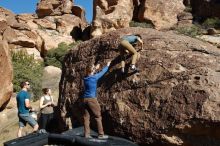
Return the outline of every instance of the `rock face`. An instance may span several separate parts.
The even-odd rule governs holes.
[[[8,45],[6,41],[0,41],[0,73],[1,71],[0,81],[1,85],[0,86],[0,111],[4,109],[9,101],[11,96],[13,92],[13,88],[12,81],[13,76],[12,69],[12,65],[9,50]]]
[[[134,9],[132,0],[119,0],[115,1],[109,0],[94,0],[93,8],[94,10],[94,14],[93,18],[91,36],[93,37],[98,36],[107,32],[120,28],[127,27],[129,26],[129,22],[132,20],[133,14],[133,9]]]
[[[185,7],[182,0],[149,0],[145,1],[142,1],[141,4],[138,16],[140,21],[149,21],[154,25],[156,29],[166,29],[171,27],[178,22],[177,17],[178,14],[183,11]]]
[[[219,0],[191,0],[191,4],[193,12],[196,16],[205,17],[216,17],[220,18],[220,4]]]
[[[139,0],[103,0],[94,0],[94,5],[93,3],[94,11],[94,15],[92,25],[92,29],[91,36],[94,37],[116,29],[127,27],[129,26],[129,21],[133,20],[141,22],[149,22],[153,24],[156,29],[168,29],[170,28],[178,22],[178,18],[177,17],[179,13],[183,12],[183,11],[185,7],[182,0],[146,0],[143,1]]]
[[[82,122],[80,117],[81,111],[78,97],[83,93],[83,83],[84,71],[87,64],[92,62],[100,63],[103,67],[109,59],[113,60],[109,71],[99,82],[97,97],[101,105],[103,118],[104,128],[107,134],[125,137],[144,145],[149,144],[194,146],[209,145],[220,145],[219,137],[220,111],[219,105],[220,103],[220,50],[209,44],[189,37],[177,35],[171,32],[160,32],[152,29],[130,28],[125,29],[120,29],[83,43],[72,49],[65,57],[60,86],[59,108],[63,110],[61,111],[64,121],[66,117],[71,117],[73,124]],[[118,50],[119,38],[124,35],[131,32],[136,33],[141,35],[144,41],[144,48],[141,52],[141,57],[137,64],[140,71],[139,73],[133,73],[128,70],[124,75],[120,73],[120,58]],[[128,68],[131,57],[128,54],[126,64]]]

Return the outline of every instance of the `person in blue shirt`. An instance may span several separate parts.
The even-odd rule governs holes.
[[[134,71],[138,71],[137,67],[135,65],[138,58],[139,60],[140,56],[140,55],[133,46],[135,44],[138,42],[142,43],[141,44],[141,49],[143,49],[143,43],[142,39],[140,35],[136,34],[137,35],[126,35],[122,37],[121,38],[120,47],[121,63],[121,70],[123,74],[125,71],[125,56],[124,58],[125,53],[129,53],[132,54],[132,59],[130,67],[130,69]]]
[[[83,80],[84,80],[84,92],[81,98],[83,105],[83,110],[84,128],[84,136],[87,138],[92,138],[90,135],[90,111],[94,116],[97,124],[98,132],[98,138],[101,139],[105,139],[109,137],[106,135],[104,135],[104,132],[102,122],[101,109],[98,101],[96,96],[97,88],[97,83],[98,81],[108,70],[111,62],[108,62],[106,66],[100,72],[96,73],[95,73],[99,68],[100,65],[98,64],[97,66],[91,65],[87,66],[86,71],[86,75]]]
[[[30,87],[30,86],[29,82],[21,82],[20,87],[23,89],[17,94],[16,98],[18,111],[19,125],[19,127],[17,135],[19,137],[23,136],[22,135],[22,131],[23,129],[26,125],[26,123],[30,124],[33,128],[33,131],[37,131],[39,126],[35,119],[31,116],[30,115],[29,111],[34,111],[34,110],[30,104],[30,96],[28,92],[28,90]]]

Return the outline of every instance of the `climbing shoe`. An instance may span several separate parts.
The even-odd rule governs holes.
[[[137,72],[139,72],[139,70],[135,65],[131,65],[130,68],[130,70]]]

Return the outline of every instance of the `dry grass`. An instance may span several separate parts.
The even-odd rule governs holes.
[[[15,105],[13,108],[7,108],[3,111],[0,114],[6,114],[7,116],[7,118],[6,119],[1,121],[0,130],[0,146],[3,146],[3,143],[10,140],[15,139],[17,137],[18,123],[17,110]],[[25,135],[26,135],[32,132],[32,127],[28,125],[24,128],[23,133]],[[38,109],[39,101],[32,103],[33,107],[36,109]],[[9,101],[12,102],[14,101]]]

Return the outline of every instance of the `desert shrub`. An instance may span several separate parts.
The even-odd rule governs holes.
[[[54,66],[60,68],[62,67],[62,63],[65,55],[68,51],[76,45],[80,43],[80,41],[76,41],[78,42],[73,43],[69,45],[68,45],[65,43],[60,43],[57,48],[52,49],[47,52],[46,55],[46,56],[44,60],[45,66],[50,66],[48,65]]]
[[[216,18],[207,18],[202,24],[203,27],[208,28],[220,28],[220,19],[215,17]]]
[[[192,25],[192,26],[179,27],[175,30],[181,34],[188,35],[186,36],[194,37],[198,35],[201,35],[202,33],[202,28],[200,26],[196,25]]]
[[[42,86],[41,86],[43,70],[43,63],[44,62],[35,60],[33,55],[29,55],[24,51],[20,51],[16,52],[12,52],[13,73],[14,78],[13,79],[13,84],[14,92],[19,92],[20,88],[20,84],[22,81],[26,81],[30,82],[31,88],[31,99],[35,101],[35,100],[39,99],[39,98],[41,94],[41,90]]]
[[[153,28],[153,24],[149,22],[141,22],[131,21],[129,24],[130,27],[136,27],[149,28]]]

